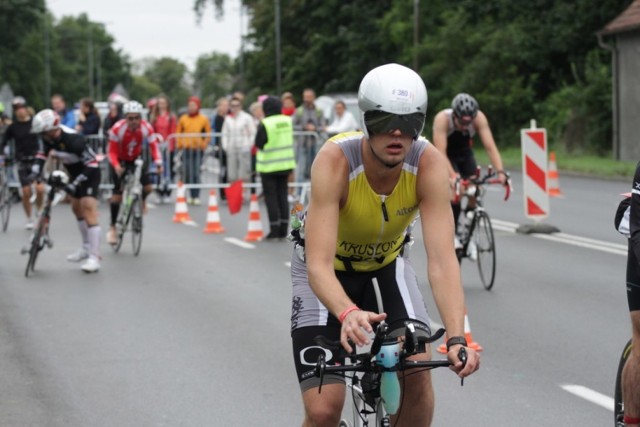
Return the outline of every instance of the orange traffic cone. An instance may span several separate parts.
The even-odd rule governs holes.
[[[264,235],[261,221],[260,216],[259,206],[256,194],[252,194],[250,202],[250,211],[248,227],[248,232],[244,240],[247,241],[259,241],[263,239]]]
[[[215,190],[210,190],[209,197],[208,207],[206,221],[206,225],[203,231],[205,233],[222,233],[225,231],[220,222],[220,217]]]
[[[180,180],[178,183],[176,194],[176,198],[175,213],[173,218],[173,222],[176,223],[193,222],[188,212],[186,200],[186,189]]]
[[[561,197],[562,195],[559,186],[558,173],[556,161],[555,152],[551,151],[548,166],[548,195],[551,197]]]
[[[469,324],[467,312],[465,307],[464,328],[464,335],[467,342],[467,346],[473,349],[478,352],[483,351],[483,347],[478,343],[473,340]],[[438,347],[437,351],[443,354],[447,354],[446,343],[447,339],[447,335],[445,333],[445,342]]]

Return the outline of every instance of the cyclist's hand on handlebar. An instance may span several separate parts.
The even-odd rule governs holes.
[[[479,369],[480,365],[480,357],[478,353],[471,348],[460,345],[455,345],[450,348],[447,356],[449,361],[454,364],[449,367],[461,378],[463,378],[470,375]],[[460,358],[464,356],[459,351],[464,348],[466,355],[466,362],[463,362]]]
[[[369,334],[373,331],[372,324],[381,322],[382,320],[386,319],[386,313],[382,313],[380,314],[368,311],[360,310],[354,310],[347,315],[342,323],[340,339],[342,345],[347,352],[351,353],[355,350],[349,344],[348,339],[349,339],[358,346],[369,344]]]
[[[124,168],[120,165],[114,167],[116,174],[120,177],[122,176],[124,172]]]

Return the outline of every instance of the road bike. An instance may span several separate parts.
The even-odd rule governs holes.
[[[461,212],[458,221],[457,236],[461,244],[455,251],[459,262],[464,258],[468,258],[472,261],[477,262],[480,278],[485,289],[491,290],[494,284],[496,269],[496,253],[494,232],[489,215],[483,205],[483,199],[487,186],[491,184],[502,184],[494,170],[490,167],[485,175],[481,176],[481,168],[478,168],[475,176],[467,179],[457,179],[455,187],[456,200],[460,202]],[[508,200],[512,190],[510,176],[506,174],[505,194],[504,201]]]
[[[623,420],[624,416],[624,406],[622,392],[622,372],[629,356],[632,350],[632,342],[630,339],[624,347],[620,359],[616,376],[614,396],[614,418],[616,427],[624,427],[625,425]]]
[[[9,165],[7,161],[0,159],[0,219],[3,233],[7,230],[9,221],[12,202],[12,196],[9,185],[8,172]]]
[[[123,187],[122,198],[116,222],[116,242],[113,246],[114,251],[118,252],[122,245],[124,236],[127,230],[131,227],[131,231],[134,257],[140,253],[142,240],[144,203],[142,195],[142,185],[140,182],[144,162],[142,158],[138,158],[134,162],[132,166],[127,166],[122,177]]]
[[[25,277],[28,277],[30,273],[34,272],[35,268],[35,264],[39,253],[46,245],[50,250],[53,246],[53,242],[49,235],[51,216],[51,208],[55,205],[56,193],[66,185],[68,181],[67,175],[62,171],[53,171],[49,178],[48,183],[50,187],[46,198],[44,207],[39,217],[33,233],[30,239],[30,244],[26,247],[22,248],[21,253],[29,255],[25,271]]]
[[[320,378],[319,393],[321,393],[324,375],[330,373],[344,374],[347,388],[350,393],[352,406],[350,417],[341,419],[338,427],[376,427],[391,426],[391,416],[400,413],[402,409],[402,388],[399,375],[403,378],[424,371],[440,367],[448,367],[452,364],[447,360],[436,360],[422,361],[408,360],[410,356],[426,352],[426,345],[434,342],[444,335],[445,329],[439,329],[434,335],[426,336],[427,326],[415,321],[405,321],[404,340],[390,335],[389,325],[384,320],[377,325],[370,349],[363,353],[356,353],[356,345],[350,343],[354,351],[348,355],[339,341],[333,342],[319,335],[315,339],[315,343],[337,355],[338,360],[349,359],[349,363],[332,365],[327,365],[324,352],[319,356],[315,368],[304,375],[308,377],[313,375]],[[373,282],[380,312],[382,312],[382,303],[377,281],[374,277]],[[467,357],[466,348],[461,347],[457,356],[465,364]],[[426,331],[419,334],[418,330]]]

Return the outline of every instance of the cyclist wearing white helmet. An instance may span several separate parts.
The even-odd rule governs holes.
[[[464,345],[464,300],[458,263],[453,246],[454,228],[450,212],[447,159],[421,135],[426,117],[427,91],[422,79],[411,69],[397,64],[386,64],[370,71],[361,82],[358,94],[362,132],[343,133],[329,139],[318,153],[311,170],[311,198],[302,227],[291,232],[296,248],[291,263],[293,288],[292,319],[293,352],[305,408],[305,425],[338,425],[345,395],[344,378],[325,376],[322,392],[318,393],[319,379],[303,375],[322,352],[312,339],[318,335],[337,340],[349,351],[349,339],[359,347],[368,342],[367,334],[375,323],[386,320],[391,330],[402,335],[405,320],[411,319],[419,325],[420,334],[430,335],[429,316],[404,244],[410,241],[408,232],[413,222],[419,217],[428,258],[428,274],[434,297],[450,339],[448,356],[456,373],[463,378],[479,368],[479,355],[469,348],[466,366],[458,358],[458,350]],[[411,373],[404,383],[402,408],[395,421],[400,425],[430,425],[433,411],[433,393],[429,372]],[[374,277],[379,282],[385,311],[379,315],[372,283]],[[429,359],[429,353],[413,357],[418,360]]]
[[[153,127],[146,121],[142,119],[143,107],[138,101],[127,101],[123,106],[123,113],[125,118],[117,122],[109,131],[108,151],[111,179],[114,184],[113,195],[111,199],[111,221],[107,238],[108,244],[117,244],[115,225],[122,198],[122,186],[121,177],[126,169],[133,170],[135,166],[135,160],[142,155],[145,162],[140,180],[143,187],[143,200],[153,191],[151,178],[148,172],[149,153],[159,175],[162,171],[162,160],[158,145],[157,136],[154,132]]]
[[[97,196],[99,191],[100,177],[100,170],[96,155],[81,135],[69,132],[69,129],[62,125],[59,115],[51,109],[44,109],[34,116],[32,123],[32,132],[42,135],[42,143],[33,168],[33,173],[39,176],[42,172],[44,163],[49,156],[59,159],[64,165],[70,175],[70,183],[66,185],[64,189],[71,197],[72,210],[76,217],[82,238],[82,247],[67,257],[67,261],[74,262],[84,261],[81,267],[83,271],[89,273],[98,271],[100,267],[100,226],[98,220]]]
[[[472,148],[474,135],[478,134],[494,169],[498,172],[498,177],[504,185],[507,181],[507,177],[504,171],[501,157],[493,137],[486,115],[481,111],[475,98],[466,93],[460,93],[454,97],[451,107],[441,111],[435,116],[433,124],[433,143],[449,160],[449,175],[452,185],[458,177],[465,179],[476,175],[477,165]],[[460,213],[460,203],[452,203],[455,225]],[[471,209],[476,206],[472,201],[467,208]],[[460,241],[456,240],[457,247]]]

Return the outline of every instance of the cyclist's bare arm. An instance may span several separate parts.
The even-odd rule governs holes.
[[[502,171],[504,170],[501,156],[494,139],[487,119],[485,115],[482,111],[479,111],[474,121],[474,126],[478,134],[489,157],[491,163],[496,171]],[[506,177],[503,173],[498,175],[502,183],[506,182]]]
[[[328,310],[337,317],[348,308],[354,305],[343,289],[334,272],[334,261],[337,242],[339,208],[347,198],[348,163],[340,148],[336,144],[328,143],[320,150],[312,166],[311,179],[312,193],[305,221],[305,248],[309,282],[315,294]],[[349,352],[350,348],[346,341],[349,337],[358,345],[363,345],[368,342],[368,337],[358,326],[364,327],[366,331],[371,331],[370,319],[371,315],[366,312],[353,311],[344,321],[340,340]],[[349,331],[345,331],[346,325],[350,327]]]
[[[447,116],[443,110],[435,116],[433,124],[433,144],[444,156],[446,158],[448,131],[448,126],[449,122]],[[457,175],[450,161],[447,160],[448,172],[450,178],[454,178]]]
[[[461,284],[459,266],[455,253],[453,244],[454,226],[449,199],[447,170],[446,166],[447,158],[441,153],[432,147],[427,147],[421,157],[418,169],[417,191],[424,244],[428,261],[428,276],[435,302],[449,337],[456,336],[464,336],[464,296]],[[461,373],[463,367],[457,356],[458,347],[453,347],[448,356],[455,364],[460,375],[468,375],[477,369],[478,359],[476,354],[470,350],[467,365]]]

